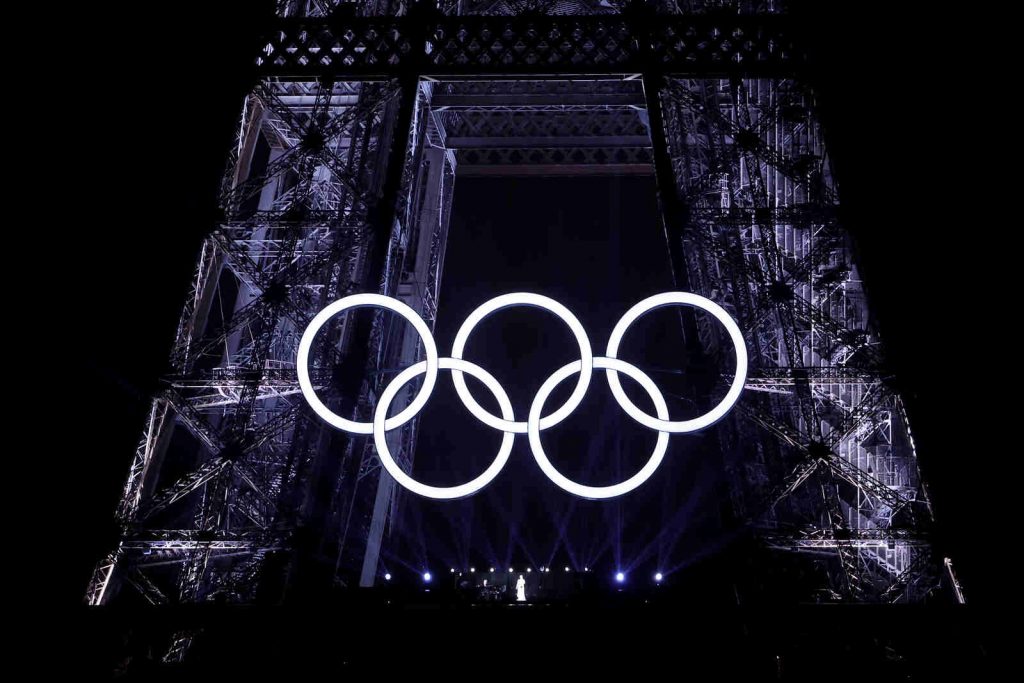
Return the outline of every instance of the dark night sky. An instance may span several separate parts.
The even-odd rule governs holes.
[[[73,383],[63,404],[72,414],[63,428],[77,444],[54,453],[67,475],[69,505],[60,505],[62,530],[72,545],[60,552],[66,573],[59,592],[72,602],[79,600],[95,559],[113,542],[111,516],[151,393],[157,389],[202,236],[209,231],[215,193],[245,85],[245,70],[258,27],[251,18],[255,3],[231,0],[200,10],[190,4],[131,4],[128,18],[144,31],[115,30],[117,9],[84,7],[69,45],[88,57],[89,71],[69,78],[73,116],[63,107],[54,114],[63,132],[60,154],[71,161],[61,177],[61,206],[75,230],[66,245],[67,266],[51,285],[83,302],[53,337],[76,348],[70,371],[64,365],[57,387]],[[1005,423],[985,407],[1004,379],[980,365],[992,363],[990,335],[996,331],[982,319],[998,305],[990,296],[1002,265],[991,260],[989,220],[978,209],[990,197],[976,144],[992,145],[985,112],[969,106],[980,87],[950,76],[960,52],[932,53],[947,27],[928,29],[907,6],[878,20],[879,3],[836,2],[816,17],[819,54],[818,93],[841,185],[846,223],[856,236],[864,279],[912,418],[925,478],[930,484],[940,525],[940,553],[954,555],[970,598],[983,604],[996,599],[995,583],[1007,576],[991,546],[998,528],[988,499],[999,477],[986,470],[1015,455]],[[607,338],[603,310],[583,314],[594,339]],[[964,291],[981,298],[976,311],[957,303]],[[626,307],[617,301],[607,313],[616,318]],[[935,3],[920,3],[921,12],[933,12]]]
[[[495,295],[516,291],[542,292],[569,307],[587,330],[595,355],[602,355],[609,334],[620,316],[640,299],[672,288],[672,278],[657,209],[653,177],[633,178],[514,179],[470,178],[458,180],[435,334],[442,355],[448,351],[460,325],[474,308]],[[724,540],[717,526],[721,460],[701,435],[672,437],[666,458],[654,477],[634,493],[614,501],[581,501],[549,483],[532,459],[525,437],[517,437],[510,461],[499,477],[480,494],[456,503],[430,501],[406,495],[402,507],[403,533],[393,546],[397,562],[414,563],[412,568],[519,565],[615,568],[665,572],[691,561]],[[568,420],[543,436],[544,449],[558,469],[572,480],[591,485],[609,485],[628,478],[645,464],[655,442],[654,434],[634,424],[614,403],[601,373],[596,373],[583,403]],[[579,357],[573,336],[552,314],[521,308],[500,312],[477,327],[464,355],[492,373],[506,389],[521,420],[537,391],[551,372]],[[472,479],[489,465],[499,442],[498,435],[467,417],[447,377],[442,377],[421,421],[413,475],[430,484],[451,485]],[[679,373],[683,346],[677,311],[665,308],[642,317],[627,334],[620,356],[644,369],[660,385],[675,419],[695,416],[690,389]],[[574,375],[547,402],[545,415],[558,408],[576,382]],[[650,411],[650,401],[629,391],[635,401]]]

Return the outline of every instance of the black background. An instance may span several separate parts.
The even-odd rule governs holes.
[[[45,384],[44,400],[61,409],[65,419],[54,423],[42,404],[30,410],[46,437],[36,453],[45,477],[60,476],[62,488],[42,487],[42,504],[59,519],[61,581],[49,596],[71,605],[80,601],[93,564],[115,541],[112,515],[151,395],[158,387],[201,240],[211,228],[215,194],[249,74],[250,55],[269,3],[224,0],[208,7],[188,3],[89,5],[68,16],[58,79],[63,96],[38,108],[56,147],[35,181],[60,187],[39,200],[42,214],[61,226],[60,242],[36,246],[58,252],[59,266],[38,273],[44,292],[37,313],[60,300],[70,309],[53,320],[47,343],[37,349],[29,338],[22,343],[22,353],[46,354],[57,375]],[[994,210],[1014,199],[996,191],[985,156],[999,146],[999,129],[989,118],[1002,95],[970,57],[984,40],[970,16],[941,16],[935,3],[812,3],[805,22],[817,40],[817,91],[842,193],[846,225],[854,233],[872,307],[910,412],[924,476],[930,486],[940,527],[939,552],[954,558],[969,599],[980,605],[996,605],[1006,578],[997,497],[1013,495],[1003,467],[1018,455],[1000,388],[1016,379],[1014,337],[988,316],[1015,318],[1015,309],[1003,306],[1012,253],[1003,247],[1014,223],[994,218]]]

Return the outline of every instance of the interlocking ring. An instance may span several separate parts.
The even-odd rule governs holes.
[[[296,361],[301,392],[314,411],[329,424],[343,431],[360,434],[372,434],[383,467],[400,485],[421,496],[438,499],[453,499],[472,495],[495,479],[509,459],[515,434],[527,434],[532,454],[544,474],[562,489],[584,498],[605,499],[621,496],[637,488],[654,474],[666,453],[669,434],[691,432],[708,427],[729,413],[744,388],[748,364],[745,342],[738,325],[721,306],[702,296],[685,292],[667,292],[644,299],[625,313],[613,328],[604,357],[593,357],[590,341],[579,321],[567,308],[553,299],[532,293],[513,293],[497,297],[476,308],[458,330],[450,358],[439,358],[430,329],[415,311],[400,301],[374,293],[348,296],[327,306],[310,323],[301,338]],[[690,420],[670,421],[666,401],[651,378],[636,367],[616,357],[623,337],[634,321],[651,310],[672,305],[692,306],[708,312],[724,325],[735,347],[736,363],[735,376],[722,400],[708,412]],[[309,355],[315,335],[331,317],[348,309],[376,306],[398,313],[412,324],[423,341],[426,359],[400,372],[382,392],[370,423],[348,420],[333,412],[319,399],[308,374]],[[570,480],[559,472],[547,458],[540,440],[540,432],[561,422],[577,408],[587,391],[594,369],[603,369],[615,400],[634,421],[658,432],[657,442],[646,464],[636,474],[622,482],[606,486],[589,486]],[[446,487],[428,486],[406,474],[392,457],[385,433],[405,424],[420,412],[435,386],[439,369],[450,370],[458,397],[475,418],[504,434],[496,456],[490,466],[477,478],[460,485]],[[531,404],[526,421],[516,421],[510,400],[499,382],[482,368],[462,358],[469,337],[475,327],[489,315],[510,306],[532,306],[553,313],[567,325],[577,341],[581,358],[555,371],[543,384]],[[619,372],[628,375],[646,391],[655,406],[656,417],[645,413],[626,396],[619,379]],[[493,394],[499,405],[501,418],[482,408],[469,391],[463,373],[473,375]],[[386,418],[391,403],[406,384],[421,373],[427,375],[415,399],[397,415]],[[575,389],[563,405],[543,417],[544,404],[554,388],[574,374],[580,374]]]
[[[470,314],[457,332],[451,354],[452,358],[461,359],[468,339],[472,331],[485,317],[502,309],[520,305],[541,308],[555,314],[567,325],[577,341],[583,366],[577,385],[572,394],[560,408],[540,421],[540,429],[546,429],[564,420],[582,401],[587,391],[592,374],[592,352],[590,343],[582,324],[565,306],[550,298],[530,293],[513,293],[497,297],[483,304]],[[500,419],[492,415],[476,402],[469,390],[462,373],[456,370],[451,373],[457,394],[470,412],[484,424],[505,432],[527,433],[527,423]]]
[[[404,411],[386,421],[384,429],[389,430],[399,427],[413,418],[425,405],[435,385],[438,373],[438,356],[436,346],[430,329],[422,319],[411,307],[396,299],[377,294],[359,294],[345,297],[327,306],[315,316],[306,329],[300,340],[297,356],[297,373],[301,392],[314,411],[327,423],[343,431],[360,434],[372,434],[374,424],[351,421],[331,411],[317,396],[309,376],[308,367],[308,356],[316,334],[330,318],[346,310],[367,307],[381,307],[397,313],[410,322],[421,337],[426,355],[426,376],[419,394]]]
[[[613,395],[625,412],[642,425],[651,429],[677,433],[691,432],[707,427],[721,419],[737,401],[744,386],[748,363],[747,352],[743,336],[737,324],[721,306],[706,298],[687,292],[667,292],[644,299],[626,312],[614,327],[609,339],[606,351],[607,358],[616,358],[619,346],[625,333],[635,320],[649,311],[672,305],[686,305],[703,309],[715,317],[726,329],[734,346],[736,355],[736,369],[733,381],[724,397],[713,409],[698,418],[673,422],[666,419],[657,419],[645,413],[633,404],[623,391],[618,378],[617,369],[609,368],[606,373]]]

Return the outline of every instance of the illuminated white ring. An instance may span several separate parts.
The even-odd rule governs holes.
[[[414,479],[400,468],[391,455],[385,436],[390,420],[385,421],[388,408],[400,389],[414,377],[427,371],[427,361],[421,361],[398,374],[381,394],[374,413],[373,436],[378,455],[384,468],[402,486],[422,496],[435,499],[455,499],[472,495],[490,483],[500,472],[508,460],[514,443],[515,435],[509,432],[503,433],[498,453],[494,461],[480,476],[464,484],[448,487],[437,487],[424,484]],[[464,360],[451,358],[440,358],[439,368],[468,373],[477,378],[490,390],[497,400],[503,416],[507,419],[513,418],[513,410],[510,400],[498,381],[494,377],[478,366]]]
[[[532,453],[540,468],[551,481],[564,490],[578,496],[591,499],[607,499],[623,495],[633,490],[650,478],[660,465],[667,449],[669,434],[659,429],[655,447],[648,461],[641,470],[625,481],[610,486],[590,486],[577,483],[564,476],[554,467],[545,454],[540,438],[539,418],[546,400],[553,389],[568,377],[581,371],[581,361],[576,361],[559,369],[546,380],[539,390],[531,406],[528,418],[528,437]],[[668,409],[662,394],[650,377],[631,364],[613,358],[593,357],[593,367],[624,373],[637,381],[652,399],[658,416],[664,420],[668,419]]]
[[[487,316],[504,308],[521,305],[537,307],[553,313],[565,323],[575,337],[580,351],[580,358],[583,369],[576,387],[564,404],[557,410],[540,420],[540,430],[550,428],[565,419],[582,401],[589,386],[593,370],[592,362],[593,358],[590,341],[582,325],[569,309],[551,298],[531,293],[510,293],[490,300],[473,311],[459,329],[452,347],[451,357],[461,359],[468,339],[473,329]],[[492,428],[511,433],[528,433],[528,422],[497,418],[477,403],[470,392],[461,371],[453,370],[452,376],[456,392],[468,410],[479,420]]]
[[[410,307],[401,301],[378,294],[356,294],[335,301],[317,314],[306,328],[299,342],[297,361],[298,380],[302,394],[318,416],[331,425],[346,432],[361,434],[372,434],[373,423],[348,420],[330,410],[317,396],[309,376],[308,359],[314,337],[325,323],[335,315],[349,309],[368,307],[381,307],[397,313],[410,322],[421,338],[426,355],[425,361],[426,377],[417,396],[404,411],[386,421],[385,429],[390,430],[405,424],[419,412],[428,400],[436,382],[438,371],[438,353],[431,331],[419,315]]]
[[[742,333],[734,320],[722,307],[707,298],[689,292],[668,292],[649,297],[636,304],[623,315],[614,328],[609,339],[606,352],[607,358],[616,358],[619,346],[626,331],[637,318],[651,310],[670,305],[689,305],[706,311],[715,317],[726,329],[729,334],[735,349],[736,359],[735,376],[726,394],[713,409],[694,419],[678,421],[670,421],[664,418],[657,419],[642,411],[627,397],[620,384],[616,369],[611,368],[605,373],[613,395],[623,410],[639,423],[649,428],[674,433],[692,432],[709,426],[723,417],[737,401],[744,387],[748,364],[747,351]]]

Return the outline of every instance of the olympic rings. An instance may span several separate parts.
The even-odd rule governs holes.
[[[659,431],[655,447],[646,465],[634,476],[618,484],[600,487],[579,484],[569,479],[556,470],[545,454],[540,439],[540,424],[539,415],[550,392],[567,377],[581,371],[581,361],[575,361],[554,372],[540,388],[531,406],[528,422],[529,427],[528,438],[535,459],[543,472],[559,487],[578,496],[593,499],[604,499],[620,496],[633,490],[649,478],[659,466],[667,448],[669,434],[665,431]],[[663,396],[650,377],[631,364],[612,358],[595,357],[592,364],[596,368],[607,368],[610,376],[620,371],[635,379],[653,400],[659,419],[668,420],[668,409]]]
[[[454,499],[472,495],[492,481],[500,472],[508,460],[514,441],[514,433],[504,432],[498,454],[494,461],[483,474],[468,483],[451,487],[435,487],[420,483],[402,471],[392,457],[385,438],[386,424],[384,419],[392,401],[403,386],[416,376],[427,371],[427,361],[421,361],[402,372],[386,387],[377,404],[373,425],[373,435],[378,454],[385,469],[404,487],[423,496],[438,499]],[[441,369],[451,370],[454,376],[456,372],[467,372],[481,381],[492,393],[498,401],[504,420],[512,420],[513,410],[510,400],[499,382],[491,375],[478,366],[463,360],[454,358],[441,358],[439,364]]]
[[[685,433],[699,430],[716,422],[728,412],[738,399],[745,383],[748,361],[746,348],[742,333],[736,323],[722,307],[710,300],[695,294],[684,292],[667,292],[644,299],[626,312],[614,327],[609,339],[606,351],[607,358],[615,358],[623,336],[631,324],[642,315],[652,310],[671,305],[687,305],[702,309],[713,315],[726,329],[735,348],[736,368],[734,379],[727,393],[712,410],[695,419],[673,422],[664,419],[656,419],[643,412],[632,403],[623,391],[615,369],[608,369],[606,375],[613,394],[623,410],[641,424],[651,429],[662,430],[672,433]]]
[[[747,351],[740,327],[722,307],[708,299],[688,292],[667,292],[644,299],[626,312],[613,328],[604,357],[593,357],[590,341],[578,319],[566,307],[550,298],[530,293],[514,293],[496,297],[474,310],[457,332],[450,358],[439,358],[430,329],[414,310],[400,301],[374,293],[349,296],[332,303],[315,316],[300,339],[297,357],[297,371],[301,393],[317,415],[333,426],[349,433],[372,434],[383,467],[399,484],[417,494],[434,499],[453,499],[472,495],[495,479],[510,457],[515,434],[527,434],[532,453],[541,470],[560,488],[584,498],[605,499],[621,496],[637,488],[654,474],[666,453],[669,434],[692,432],[712,425],[732,409],[744,388],[748,363]],[[715,407],[697,418],[671,422],[664,398],[651,378],[634,366],[616,357],[625,332],[637,319],[651,310],[672,305],[692,306],[708,312],[724,326],[734,346],[736,358],[735,375],[725,395]],[[335,414],[319,399],[309,376],[309,355],[315,336],[330,318],[346,310],[374,306],[394,311],[410,322],[423,341],[426,358],[398,374],[379,397],[372,422],[355,422]],[[547,457],[540,440],[540,432],[561,422],[576,409],[587,392],[594,369],[603,369],[615,400],[635,422],[658,432],[657,442],[645,466],[624,482],[606,486],[588,486],[573,481],[558,472]],[[495,459],[482,474],[465,484],[447,487],[425,485],[404,472],[392,456],[385,434],[409,421],[418,414],[429,398],[440,370],[450,370],[458,397],[475,418],[504,434]],[[577,341],[581,358],[559,369],[545,381],[532,402],[526,421],[515,421],[513,406],[499,382],[482,368],[462,358],[468,338],[476,326],[489,315],[510,306],[532,306],[553,313],[567,325]],[[643,412],[624,394],[618,373],[629,375],[647,392],[655,406],[656,417]],[[498,403],[502,417],[491,414],[478,403],[469,391],[463,373],[473,375],[493,394]],[[555,387],[575,373],[580,375],[575,388],[564,404],[548,415],[542,416],[545,402]],[[388,419],[387,410],[403,387],[416,376],[426,374],[418,394],[405,409]]]
[[[332,412],[317,396],[310,380],[308,369],[308,357],[315,335],[326,322],[335,315],[349,309],[377,306],[393,311],[408,320],[421,337],[426,355],[426,377],[417,398],[400,414],[387,420],[385,429],[390,430],[405,424],[419,412],[427,402],[436,382],[438,371],[438,355],[431,331],[419,315],[406,304],[396,299],[376,294],[359,294],[346,297],[332,303],[317,314],[307,327],[300,340],[297,356],[297,373],[301,392],[314,411],[326,422],[343,431],[360,434],[372,434],[374,424],[351,421]]]
[[[575,389],[562,407],[540,421],[540,429],[546,429],[564,420],[582,401],[588,388],[592,373],[592,352],[589,340],[580,322],[566,307],[550,298],[530,293],[513,293],[494,298],[472,312],[457,332],[451,354],[452,358],[461,359],[467,341],[472,330],[487,316],[504,308],[520,305],[542,308],[555,314],[567,325],[577,340],[583,365],[583,369]],[[516,433],[527,433],[527,423],[496,418],[479,405],[470,393],[461,372],[453,371],[452,376],[456,391],[466,407],[477,419],[498,430]]]

